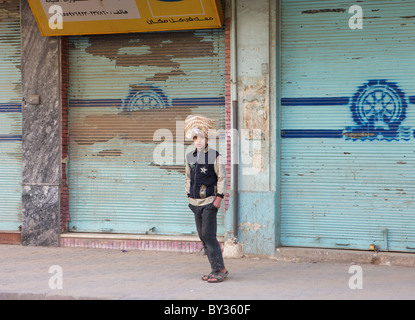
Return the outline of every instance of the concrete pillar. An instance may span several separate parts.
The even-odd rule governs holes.
[[[238,0],[236,9],[237,23],[237,52],[238,104],[240,143],[239,192],[239,240],[244,244],[244,252],[249,254],[272,255],[278,242],[277,235],[278,220],[277,215],[278,190],[277,185],[277,154],[278,142],[276,132],[276,127],[278,116],[276,100],[276,52],[276,34],[277,2],[273,0]]]
[[[23,141],[22,178],[22,244],[37,246],[59,246],[59,209],[61,149],[60,144],[60,98],[59,49],[60,39],[55,37],[42,37],[39,30],[27,0],[21,0],[22,50],[22,93],[23,97],[22,112],[22,137]],[[40,96],[39,102],[35,101],[36,96]]]

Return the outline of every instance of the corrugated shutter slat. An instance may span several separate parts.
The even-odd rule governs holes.
[[[21,170],[22,156],[21,133],[21,107],[20,36],[20,8],[19,1],[1,1],[0,4],[0,230],[5,231],[18,231],[21,224]]]

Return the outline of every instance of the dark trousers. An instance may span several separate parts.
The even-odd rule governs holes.
[[[199,237],[202,242],[205,252],[211,265],[212,272],[216,272],[225,268],[221,249],[218,241],[216,236],[217,234],[217,214],[218,210],[212,203],[204,206],[194,206],[189,204],[189,208],[194,212],[197,230]]]

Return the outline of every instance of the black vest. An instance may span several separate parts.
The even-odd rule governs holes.
[[[196,199],[203,199],[212,196],[216,196],[217,184],[217,178],[216,174],[214,170],[214,166],[216,159],[219,155],[217,151],[210,149],[206,153],[204,149],[198,153],[197,148],[194,152],[187,154],[186,158],[188,165],[189,163],[191,180],[190,187],[190,197]]]

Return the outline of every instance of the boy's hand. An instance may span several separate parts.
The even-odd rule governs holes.
[[[221,205],[222,198],[218,197],[217,196],[213,203],[214,206],[219,209]]]

